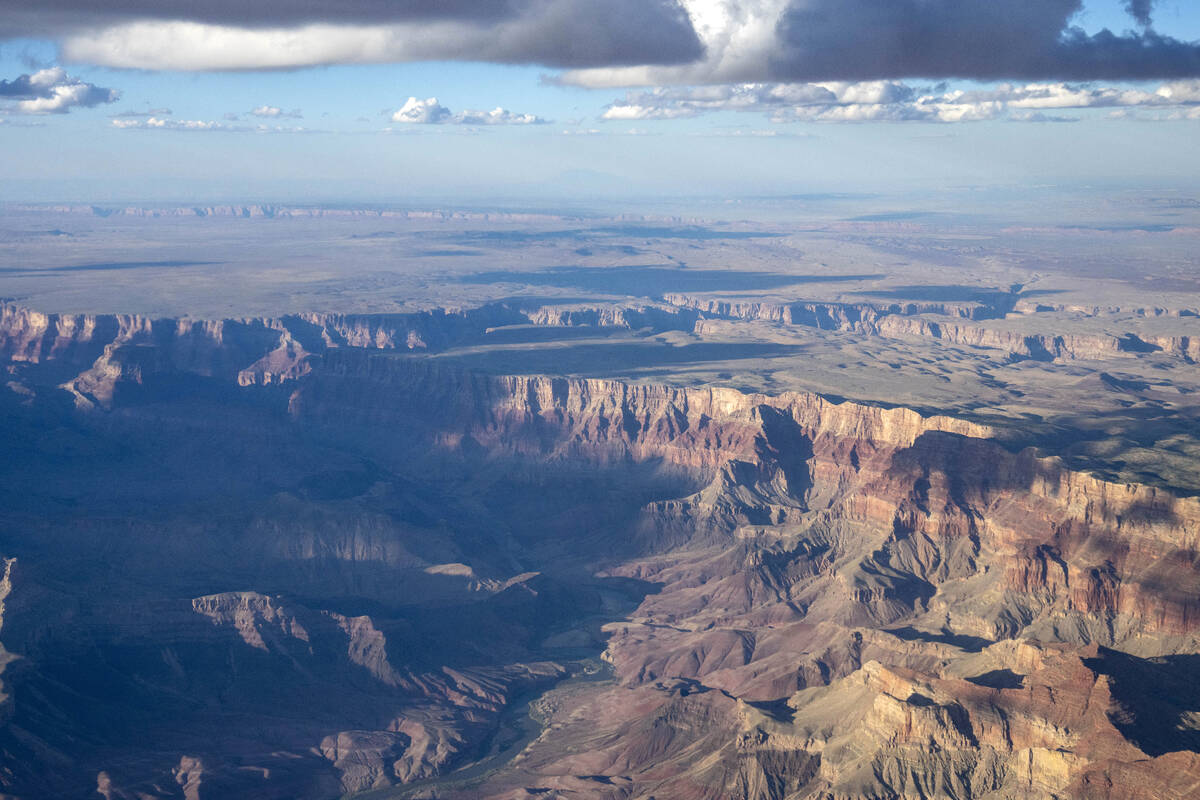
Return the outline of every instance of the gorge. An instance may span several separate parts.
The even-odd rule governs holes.
[[[1200,651],[1200,499],[1177,486],[1114,479],[1024,446],[997,422],[793,390],[770,392],[717,383],[509,372],[506,362],[449,357],[488,336],[533,341],[550,325],[589,334],[609,329],[693,330],[730,309],[613,305],[566,313],[547,306],[497,303],[458,310],[215,320],[95,314],[47,314],[8,304],[0,316],[4,460],[2,471],[3,792],[16,797],[394,797],[1111,798],[1189,796],[1200,788],[1200,696],[1191,683]],[[470,773],[511,727],[511,710],[527,702],[539,729],[510,761]]]

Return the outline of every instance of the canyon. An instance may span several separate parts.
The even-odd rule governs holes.
[[[1039,312],[1017,291],[995,290],[976,300],[896,303],[721,301],[676,294],[620,302],[517,299],[407,311],[220,318],[41,311],[9,303],[0,312],[2,476],[0,510],[3,793],[15,797],[194,798],[471,797],[704,798],[1159,798],[1200,794],[1200,696],[1191,684],[1200,652],[1200,498],[1186,471],[1144,468],[1147,480],[1130,480],[1111,450],[1060,455],[1062,425],[1047,434],[1030,417],[873,400],[720,376],[742,330],[759,338],[737,352],[805,367],[821,357],[786,338],[794,331],[990,348],[1017,369],[1153,361],[1181,374],[1194,362],[1196,338],[1059,333],[990,338],[971,331]],[[1158,397],[1132,379],[1105,372],[1113,392]],[[1188,322],[1189,305],[1138,316]],[[518,736],[514,714],[537,724]]]

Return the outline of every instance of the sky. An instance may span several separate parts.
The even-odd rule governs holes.
[[[557,198],[711,196],[1039,185],[1189,188],[1200,176],[1200,4],[1189,0],[458,0],[38,0],[0,0],[0,202],[449,202],[465,206],[505,197],[550,202]]]

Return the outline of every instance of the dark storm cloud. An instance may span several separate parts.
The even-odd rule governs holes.
[[[1106,30],[1090,36],[1069,23],[1082,6],[1079,0],[809,0],[795,0],[781,17],[778,30],[779,49],[770,58],[771,78],[791,80],[860,80],[920,76],[932,78],[1070,80],[1175,78],[1200,75],[1200,44],[1179,41],[1148,30],[1119,36]],[[1149,21],[1150,1],[1130,0],[1129,9],[1139,21]]]
[[[1126,0],[1124,6],[1127,12],[1143,27],[1150,27],[1152,23],[1152,11],[1155,0]]]
[[[124,25],[148,22],[191,22],[242,30],[289,30],[315,24],[335,26],[400,26],[392,52],[373,53],[358,60],[483,60],[507,63],[533,63],[562,67],[593,67],[617,65],[683,63],[703,56],[703,48],[679,0],[261,0],[45,0],[32,7],[28,0],[0,0],[0,38],[31,35],[86,39]],[[129,67],[117,57],[103,61]],[[249,69],[257,66],[254,57],[245,58]],[[237,68],[237,57],[230,57],[232,68]],[[159,68],[159,63],[147,63],[147,68]]]
[[[573,70],[562,81],[593,86],[739,83],[769,81],[851,81],[912,78],[1055,81],[1166,79],[1200,77],[1200,43],[1178,41],[1151,26],[1154,0],[1122,0],[1137,31],[1089,35],[1073,25],[1083,0],[259,0],[0,0],[0,36],[39,35],[57,39],[67,60],[125,68],[199,70],[282,69],[324,64],[453,60],[542,65]],[[703,24],[701,42],[688,11]]]
[[[182,20],[246,27],[288,27],[316,22],[364,24],[455,19],[488,21],[517,15],[525,3],[520,0],[160,0],[39,0],[35,10],[27,0],[0,0],[0,15],[26,26],[33,32],[53,31],[64,28],[87,27],[147,19]]]
[[[10,80],[0,80],[0,98],[29,98],[49,96],[49,91],[47,87],[33,85],[30,75],[26,74]]]

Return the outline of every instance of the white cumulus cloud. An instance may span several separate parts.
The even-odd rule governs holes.
[[[244,130],[244,128],[213,121],[164,119],[154,115],[144,119],[138,118],[118,118],[112,120],[112,125],[117,128],[124,129],[153,129],[207,131],[214,130],[224,130],[229,131]]]
[[[303,117],[300,109],[294,109],[290,111],[285,111],[279,107],[264,104],[253,109],[248,113],[252,116],[262,118],[288,118],[299,119]]]
[[[130,130],[157,130],[180,131],[275,134],[280,133],[309,133],[316,132],[305,128],[261,124],[253,125],[231,124],[227,122],[208,120],[165,119],[154,116],[146,118],[113,118],[111,124],[116,128]]]
[[[51,67],[29,74],[19,76],[11,81],[0,79],[0,99],[10,99],[16,101],[7,108],[21,114],[64,114],[77,107],[90,107],[115,102],[121,94],[113,89],[104,88],[69,75],[60,67]]]
[[[1172,82],[1153,90],[1060,83],[1002,84],[988,88],[949,91],[944,88],[917,87],[898,81],[779,84],[755,83],[692,87],[664,87],[630,92],[608,106],[601,117],[616,121],[673,119],[720,111],[758,112],[767,114],[772,121],[845,122],[918,121],[951,123],[999,119],[1036,122],[1071,121],[1076,119],[1047,112],[1068,109],[1148,107],[1179,110],[1173,118],[1188,119],[1193,106],[1200,107],[1200,81]]]
[[[455,112],[440,103],[436,97],[421,99],[410,96],[403,106],[391,114],[391,120],[398,123],[417,124],[496,125],[512,124],[517,125],[544,124],[546,120],[531,114],[515,113],[499,107],[489,111],[465,111]]]

